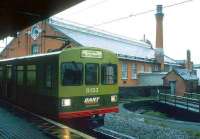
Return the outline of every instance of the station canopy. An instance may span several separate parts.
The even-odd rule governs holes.
[[[36,23],[37,22],[47,18],[70,7],[83,1],[85,0],[1,0],[0,5],[0,39],[2,39],[10,35],[14,35],[16,32],[21,30]]]

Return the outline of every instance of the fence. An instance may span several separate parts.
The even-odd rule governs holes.
[[[183,95],[186,97],[197,99],[199,99],[200,101],[200,94],[196,93],[187,93],[187,92]]]
[[[200,113],[200,99],[195,98],[191,98],[191,95],[192,96],[196,96],[200,97],[200,95],[198,94],[192,93],[188,93],[185,95],[190,96],[190,97],[185,97],[168,94],[163,93],[159,93],[158,96],[158,101],[162,103],[163,103],[177,107],[185,109],[189,111],[198,112]]]

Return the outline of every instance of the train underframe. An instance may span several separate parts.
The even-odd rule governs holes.
[[[75,112],[63,112],[59,113],[59,120],[66,122],[69,125],[73,127],[83,128],[87,127],[88,128],[95,128],[104,125],[104,118],[107,113],[115,113],[119,111],[118,107],[117,106],[113,106],[113,107],[97,109],[93,110],[87,110]]]

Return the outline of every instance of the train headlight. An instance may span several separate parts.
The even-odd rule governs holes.
[[[117,102],[117,95],[112,95],[111,98],[111,102]]]
[[[67,106],[71,106],[71,99],[62,99],[62,105],[63,107]]]

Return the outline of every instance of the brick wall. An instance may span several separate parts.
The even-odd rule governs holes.
[[[164,86],[169,86],[170,85],[169,82],[172,81],[176,81],[176,95],[181,96],[183,96],[185,91],[186,91],[186,82],[179,76],[173,71],[167,75],[164,80]]]
[[[62,34],[58,32],[55,32],[51,27],[47,25],[46,21],[42,21],[37,24],[42,30],[39,37],[35,40],[32,39],[30,35],[31,27],[27,28],[20,32],[16,38],[3,50],[0,56],[2,57],[0,58],[7,58],[23,56],[32,54],[32,45],[34,44],[39,46],[39,53],[45,53],[50,49],[55,49],[59,48],[63,46],[65,42],[63,41],[45,37],[46,36],[61,36]]]
[[[60,48],[65,45],[65,42],[48,36],[54,36],[60,37],[58,36],[63,36],[63,34],[54,30],[50,27],[46,21],[43,21],[36,24],[42,29],[42,31],[39,36],[36,40],[33,40],[33,39],[30,34],[32,26],[21,31],[18,35],[3,51],[0,55],[0,58],[7,58],[23,56],[32,54],[32,46],[34,45],[38,45],[39,47],[39,53],[45,53],[49,50]],[[126,87],[133,86],[137,86],[139,82],[138,81],[138,75],[137,75],[137,79],[132,79],[131,75],[132,73],[132,64],[135,63],[137,68],[137,74],[140,73],[143,65],[144,67],[144,72],[148,72],[153,70],[154,63],[148,63],[135,61],[125,60],[120,59],[120,62],[118,66],[118,76],[119,86]],[[121,71],[121,64],[123,63],[127,63],[128,67],[128,77],[126,80],[122,80]],[[70,46],[72,47],[76,46],[76,42],[71,41]]]
[[[142,70],[142,66],[144,66],[144,72],[152,72],[154,64],[152,63],[148,63],[135,61],[125,60],[120,60],[120,62],[118,66],[118,73],[119,77],[118,75],[119,85],[120,87],[124,87],[135,86],[139,85],[139,76],[138,76],[139,74]],[[127,69],[128,75],[127,79],[122,79],[122,64],[125,63],[127,64]],[[137,78],[135,79],[132,78],[132,64],[136,64],[137,74]]]

